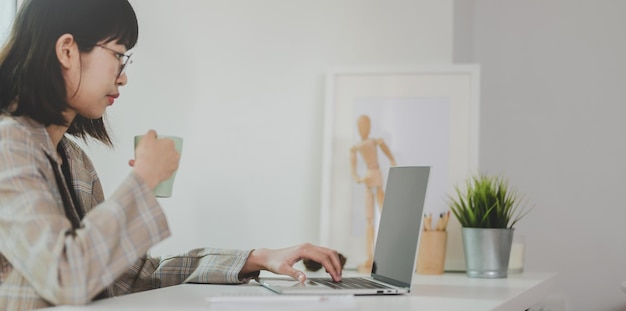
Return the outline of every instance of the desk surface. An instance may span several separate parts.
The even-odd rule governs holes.
[[[443,275],[415,275],[413,282],[411,293],[407,295],[389,296],[358,296],[350,299],[349,304],[343,303],[339,305],[326,305],[323,310],[469,310],[525,310],[536,304],[556,287],[556,274],[512,274],[503,279],[482,279],[468,278],[464,273],[447,273]],[[50,308],[50,310],[214,310],[257,310],[264,309],[262,304],[248,305],[219,305],[208,303],[207,298],[212,296],[231,295],[253,296],[260,295],[274,295],[272,292],[260,286],[255,282],[245,285],[225,285],[185,284],[97,301],[87,306],[65,306]],[[291,304],[289,309],[306,310],[306,301],[297,305]],[[275,301],[271,306],[267,309],[277,309]]]

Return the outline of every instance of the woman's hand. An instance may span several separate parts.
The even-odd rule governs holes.
[[[178,167],[180,158],[180,154],[175,150],[174,142],[170,139],[157,139],[156,131],[150,130],[147,134],[143,136],[135,151],[136,160],[129,160],[129,165],[132,166],[136,174],[152,189],[156,187],[158,183],[170,177]]]
[[[294,268],[293,265],[300,260],[307,259],[320,263],[331,276],[334,281],[341,281],[342,266],[337,252],[334,250],[306,243],[296,246],[277,250],[263,249],[256,249],[252,251],[240,274],[247,274],[256,271],[263,270],[267,270],[276,274],[287,275],[301,282],[305,282],[306,278],[305,273]]]

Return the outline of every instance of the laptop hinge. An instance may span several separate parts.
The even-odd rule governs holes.
[[[374,279],[397,287],[404,288],[409,288],[410,290],[410,283],[403,282],[376,274],[372,273],[371,276]]]

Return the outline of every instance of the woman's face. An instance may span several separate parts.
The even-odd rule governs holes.
[[[74,113],[90,119],[96,119],[102,117],[107,107],[113,105],[116,98],[120,95],[119,88],[127,83],[127,77],[125,73],[120,74],[120,69],[123,61],[121,55],[126,54],[126,47],[114,41],[97,45],[89,52],[85,53],[80,53],[80,65],[66,75],[66,82],[68,101],[71,109]]]

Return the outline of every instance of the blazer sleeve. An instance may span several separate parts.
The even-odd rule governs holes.
[[[170,232],[163,212],[151,191],[134,173],[130,174],[111,197],[94,208],[82,219],[81,228],[74,230],[65,216],[51,168],[39,145],[32,140],[26,132],[5,130],[0,132],[0,198],[0,252],[11,264],[15,272],[36,290],[37,294],[51,304],[83,304],[89,301],[118,278],[151,247],[169,236]]]
[[[253,278],[258,277],[259,271],[240,278],[239,274],[251,251],[210,248],[198,248],[180,255],[159,257],[151,257],[146,255],[136,261],[134,265],[116,281],[109,296],[115,296],[186,283],[238,284],[247,282]]]

